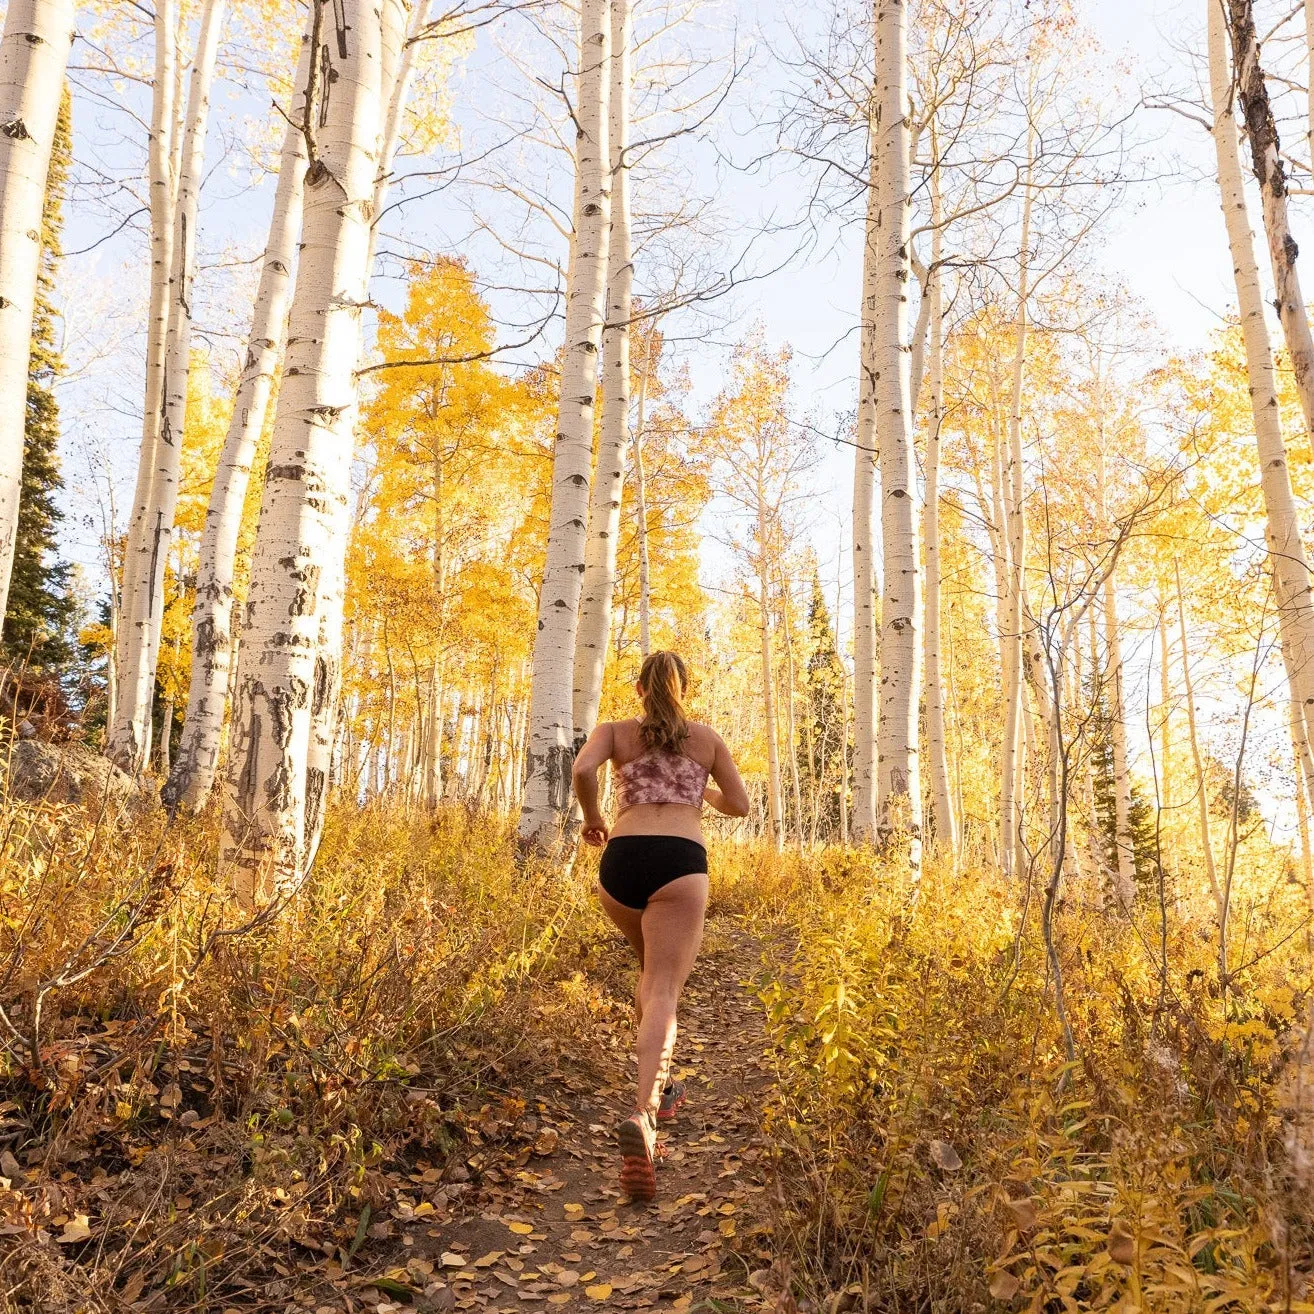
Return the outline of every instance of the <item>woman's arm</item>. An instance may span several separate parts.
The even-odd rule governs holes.
[[[609,829],[600,809],[597,771],[612,755],[614,742],[612,722],[598,724],[576,756],[572,769],[572,782],[583,816],[582,838],[593,847],[601,847],[607,843]]]
[[[750,801],[744,784],[728,748],[720,737],[713,732],[716,750],[710,774],[716,783],[716,788],[708,787],[704,793],[704,800],[716,810],[729,817],[747,817],[750,811]]]

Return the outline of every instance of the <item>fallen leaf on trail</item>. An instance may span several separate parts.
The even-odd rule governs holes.
[[[940,1140],[931,1140],[929,1149],[932,1160],[944,1171],[956,1171],[962,1167],[962,1160],[952,1146]]]
[[[479,1268],[485,1268],[489,1267],[502,1257],[504,1252],[500,1250],[495,1250],[487,1253],[474,1261],[474,1267]]]
[[[576,1219],[581,1217],[584,1212],[584,1207],[582,1204],[570,1202],[564,1204],[563,1208],[567,1218]]]
[[[748,1277],[748,1282],[751,1287],[760,1294],[765,1295],[774,1283],[774,1275],[768,1267],[751,1272]]]
[[[564,1305],[575,1299],[571,1293],[563,1291],[550,1294],[547,1297],[547,1303],[554,1305]]]
[[[555,1128],[547,1127],[540,1131],[533,1145],[533,1153],[537,1156],[543,1157],[551,1155],[556,1151],[559,1141],[559,1133]]]
[[[64,1225],[63,1231],[56,1239],[60,1244],[81,1242],[91,1237],[88,1215],[84,1214],[78,1214]]]
[[[464,1268],[467,1262],[466,1257],[451,1251],[446,1251],[442,1253],[440,1261],[443,1267],[456,1268]]]
[[[586,1287],[585,1294],[595,1301],[605,1301],[611,1296],[613,1288],[611,1284],[607,1283],[601,1283]]]
[[[511,1222],[506,1225],[514,1234],[529,1236],[534,1230],[533,1225],[522,1222]]]
[[[734,1219],[726,1218],[721,1220],[718,1226],[718,1232],[723,1237],[733,1237],[736,1233],[736,1227]]]
[[[1007,1301],[1013,1299],[1020,1287],[1020,1283],[1017,1277],[1008,1270],[1001,1270],[994,1275],[989,1285],[989,1292],[996,1300]]]

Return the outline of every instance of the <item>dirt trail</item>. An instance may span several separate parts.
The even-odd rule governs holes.
[[[424,1284],[418,1308],[499,1311],[641,1309],[731,1311],[757,1307],[759,1299],[748,1282],[749,1273],[769,1265],[772,1256],[766,1230],[766,1161],[760,1138],[760,1100],[771,1082],[762,1060],[764,1044],[760,1004],[742,983],[758,966],[758,947],[721,924],[714,926],[684,995],[674,1071],[688,1083],[688,1102],[661,1132],[668,1154],[658,1167],[659,1195],[650,1205],[631,1202],[619,1191],[615,1126],[633,1103],[629,1028],[622,1028],[612,1053],[600,1056],[609,1078],[600,1086],[595,1071],[560,1060],[552,1080],[524,1093],[535,1140],[532,1154],[520,1167],[491,1172],[496,1207],[453,1217],[412,1240],[412,1253],[400,1257],[415,1285]],[[390,1314],[386,1296],[378,1309]]]

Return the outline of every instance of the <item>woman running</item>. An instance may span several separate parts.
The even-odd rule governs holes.
[[[676,1013],[679,996],[700,949],[708,891],[707,856],[700,821],[703,801],[727,816],[746,817],[750,805],[743,781],[722,738],[708,726],[687,719],[682,702],[688,686],[687,666],[676,653],[664,651],[651,654],[643,663],[636,687],[643,708],[640,718],[598,724],[574,760],[573,783],[583,814],[583,839],[592,846],[603,847],[598,886],[602,907],[628,940],[638,957],[640,972],[636,996],[638,1085],[636,1111],[619,1128],[622,1162],[620,1187],[633,1198],[648,1200],[656,1193],[654,1158],[657,1120],[672,1117],[684,1099],[683,1083],[667,1081],[677,1028]],[[599,807],[597,770],[611,760],[617,775],[617,817],[610,829]]]

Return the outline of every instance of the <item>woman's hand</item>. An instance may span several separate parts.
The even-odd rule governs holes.
[[[582,832],[582,837],[585,843],[593,847],[601,848],[605,846],[609,838],[609,828],[604,818],[600,815],[585,817]]]

